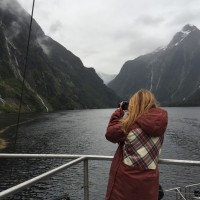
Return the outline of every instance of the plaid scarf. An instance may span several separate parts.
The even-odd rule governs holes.
[[[156,169],[158,162],[162,144],[163,142],[164,136],[158,137],[151,137],[146,134],[141,128],[136,128],[129,133],[123,147],[123,162],[127,165],[143,169]]]

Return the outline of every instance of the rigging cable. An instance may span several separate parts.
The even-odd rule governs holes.
[[[32,7],[31,17],[29,26],[28,37],[26,51],[24,63],[24,68],[22,84],[20,100],[20,104],[19,106],[17,122],[15,135],[14,140],[13,152],[15,153],[16,149],[16,143],[18,135],[18,131],[20,122],[20,117],[22,104],[22,100],[24,91],[25,79],[26,71],[28,64],[28,57],[30,42],[31,30],[32,26],[33,16],[34,10],[35,0],[33,0]],[[11,170],[9,174],[10,180],[11,182],[11,178],[13,173],[13,166],[15,166],[11,164]]]
[[[33,0],[32,7],[31,17],[29,27],[28,38],[26,52],[25,59],[24,68],[23,77],[22,86],[20,100],[19,110],[18,113],[17,124],[15,136],[14,143],[14,153],[16,149],[16,143],[18,135],[19,124],[20,122],[20,118],[22,103],[23,96],[24,90],[25,80],[26,72],[28,64],[28,59],[29,51],[30,41],[31,33],[33,18],[34,8],[35,4],[35,0]]]
[[[26,71],[28,64],[28,57],[30,42],[31,30],[32,26],[33,16],[34,10],[35,0],[33,0],[32,7],[31,17],[29,26],[28,37],[26,51],[24,63],[24,68],[22,84],[20,100],[20,102],[18,114],[16,129],[14,140],[13,152],[15,153],[16,149],[16,143],[18,135],[18,131],[20,122],[20,118],[22,103],[23,95],[24,91],[25,79]],[[13,165],[11,165],[11,170],[9,174],[10,180],[11,182],[11,178],[13,173]]]

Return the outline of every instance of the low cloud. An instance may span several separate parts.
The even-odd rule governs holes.
[[[200,15],[199,8],[198,10],[194,9],[192,10],[188,9],[186,10],[184,11],[186,12],[178,12],[174,13],[172,19],[171,17],[170,24],[176,26],[177,26],[177,24],[185,25],[186,24],[193,22],[194,26],[195,24],[198,25],[199,23]]]
[[[61,22],[57,20],[56,22],[51,25],[49,30],[51,31],[49,32],[55,33],[60,31],[60,29],[61,31],[63,27],[62,26]]]
[[[8,9],[9,5],[10,3],[11,5],[12,1],[5,0],[1,0],[0,3],[0,8],[3,9]]]
[[[21,5],[17,2],[19,1],[13,0],[1,0],[0,3],[0,8],[6,10],[7,10],[11,13],[15,14],[16,15],[20,18],[21,16],[25,17],[23,16],[26,15],[26,12],[22,6],[21,8]]]
[[[21,31],[21,27],[18,22],[14,21],[13,21],[10,26],[6,32],[7,39],[8,38],[11,42],[15,37],[17,37]]]
[[[52,49],[50,49],[52,48],[48,46],[47,43],[49,39],[49,37],[45,36],[40,36],[42,37],[38,37],[37,40],[37,41],[39,45],[42,49],[45,54],[49,55]]]
[[[145,15],[141,16],[136,19],[136,24],[139,24],[137,23],[144,25],[152,26],[156,26],[159,25],[159,24],[164,22],[166,20],[161,16],[157,17],[148,15]]]

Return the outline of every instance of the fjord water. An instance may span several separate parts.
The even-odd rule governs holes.
[[[35,119],[27,123],[21,124],[19,128],[15,153],[29,153],[82,154],[111,155],[113,156],[118,144],[112,144],[105,139],[105,133],[107,124],[114,109],[94,109],[92,110],[84,110],[68,111],[45,114],[37,115],[22,115],[22,120],[31,119]],[[169,122],[165,137],[165,139],[161,154],[161,158],[169,159],[194,160],[200,160],[200,144],[199,140],[200,130],[200,108],[189,107],[191,108],[165,108],[168,112],[169,118]],[[45,181],[27,189],[20,193],[8,199],[44,199],[53,200],[65,194],[69,194],[71,200],[76,200],[83,199],[83,163],[80,163]],[[0,189],[2,190],[35,176],[64,163],[69,160],[61,159],[39,159],[0,159]],[[170,165],[159,165],[160,171],[160,182],[164,189],[166,189],[200,182],[199,167],[190,167]],[[90,200],[104,200],[109,170],[111,161],[89,161],[89,173],[90,195]],[[10,142],[7,149],[3,152],[13,152],[12,142],[16,127],[10,127],[3,135]],[[16,115],[0,115],[1,121],[1,128],[6,125],[15,123]],[[166,193],[164,199],[169,200],[175,199],[175,193]]]

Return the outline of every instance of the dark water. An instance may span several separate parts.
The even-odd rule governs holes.
[[[34,120],[20,125],[18,132],[17,143],[15,153],[48,153],[85,154],[108,155],[113,155],[118,145],[107,142],[104,136],[107,124],[113,109],[103,109],[101,110],[92,110],[70,111],[47,114],[42,114],[37,116],[29,115],[23,115],[21,120],[34,119]],[[172,159],[179,159],[200,160],[200,108],[167,108],[169,116],[169,123],[161,155],[161,158]],[[81,163],[70,168],[48,180],[38,184],[8,199],[44,199],[53,200],[67,193],[72,200],[76,200],[83,199],[83,164]],[[0,189],[2,190],[42,173],[68,161],[64,159],[37,159],[0,159]],[[198,167],[172,166],[160,165],[160,181],[164,189],[166,189],[200,182],[200,171]],[[108,177],[110,162],[106,161],[95,161],[89,162],[90,200],[103,200],[105,195]],[[13,136],[16,130],[14,125],[1,136],[8,137],[9,144],[8,148],[3,152],[13,152],[12,143],[14,139]],[[16,115],[0,115],[1,128],[16,123]],[[174,193],[166,193],[164,200],[176,199]]]

